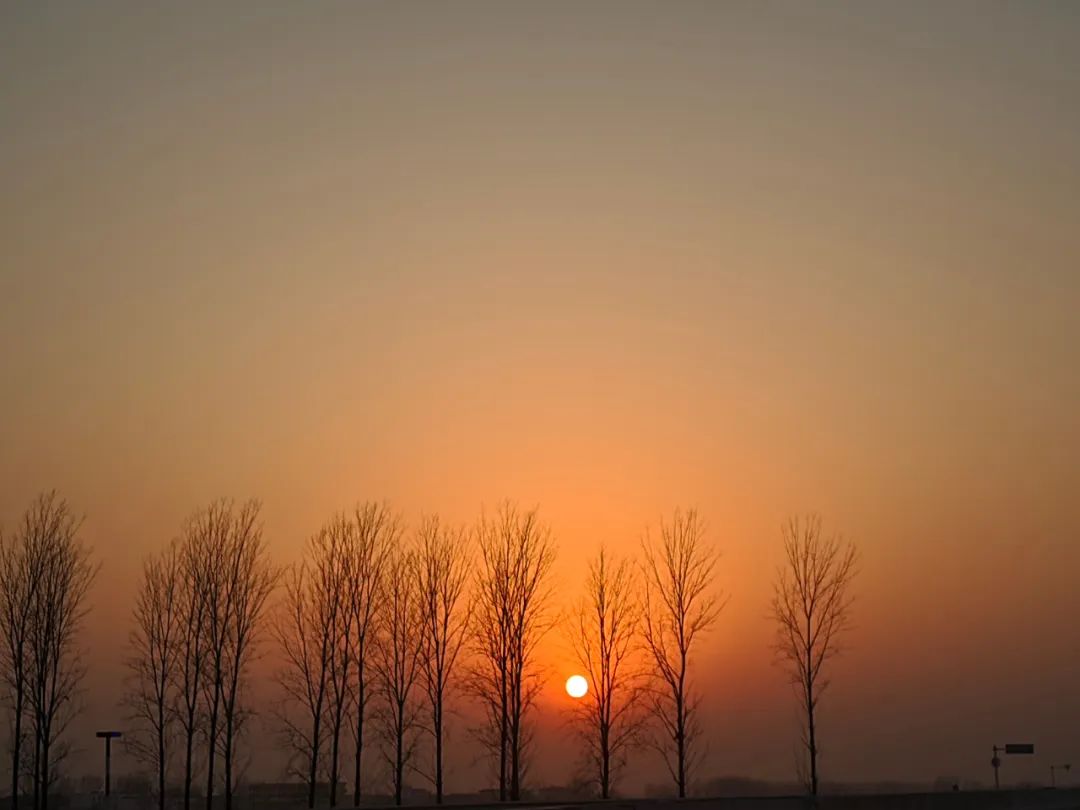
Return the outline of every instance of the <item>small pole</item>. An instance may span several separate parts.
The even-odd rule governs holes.
[[[1055,767],[1052,763],[1050,766],[1051,782],[1051,788],[1056,788],[1055,777]]]
[[[994,744],[993,749],[993,755],[991,763],[994,770],[995,784],[995,790],[1000,790],[999,772],[1000,760],[998,755],[1000,748]]]

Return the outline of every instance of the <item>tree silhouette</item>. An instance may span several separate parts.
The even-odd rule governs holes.
[[[647,532],[642,544],[644,556],[642,569],[644,602],[642,632],[648,653],[655,666],[655,674],[649,692],[649,708],[657,723],[658,731],[653,741],[676,785],[679,798],[687,796],[689,772],[696,763],[695,741],[701,732],[697,717],[700,700],[689,679],[689,664],[695,641],[714,624],[724,604],[713,588],[718,554],[704,542],[705,525],[694,509],[683,513],[677,509],[670,523],[660,522],[660,543],[654,543]]]
[[[249,501],[235,513],[224,556],[227,614],[224,637],[225,647],[222,696],[223,700],[224,740],[223,753],[225,797],[225,810],[232,810],[236,740],[246,713],[240,699],[248,667],[255,653],[267,602],[278,581],[279,571],[270,563],[259,519],[260,505],[254,501]]]
[[[586,746],[592,777],[603,799],[609,798],[616,778],[632,745],[637,741],[639,718],[636,713],[640,700],[640,669],[633,657],[640,612],[633,569],[628,560],[612,562],[603,547],[597,557],[589,562],[585,597],[578,606],[571,639],[575,655],[590,684],[589,693],[575,704],[575,715]]]
[[[21,790],[20,777],[24,773],[25,739],[24,719],[28,710],[31,671],[29,653],[31,620],[40,583],[43,576],[44,558],[38,551],[39,544],[34,539],[39,532],[39,519],[33,508],[25,513],[19,533],[6,538],[0,535],[0,609],[3,615],[0,630],[3,635],[2,663],[4,684],[8,691],[12,717],[11,770],[11,810],[17,810]]]
[[[325,527],[309,540],[305,560],[288,570],[284,579],[284,597],[275,618],[273,626],[284,664],[276,677],[285,695],[285,705],[278,716],[284,727],[287,746],[304,762],[300,774],[307,784],[307,807],[314,807],[321,751],[327,735],[324,725],[327,709],[335,648],[343,629],[341,617],[347,610],[345,599],[347,586],[346,553],[340,534]],[[294,705],[301,707],[303,722],[294,721],[289,710]]]
[[[381,700],[379,713],[384,744],[383,753],[390,767],[395,805],[402,804],[405,770],[409,766],[415,751],[418,714],[417,697],[414,692],[420,673],[420,652],[422,621],[419,599],[417,557],[411,549],[394,548],[390,553],[385,570],[382,606],[378,613],[378,632],[375,638],[376,653],[373,660]]]
[[[477,737],[497,757],[500,800],[520,800],[527,732],[524,721],[539,689],[535,658],[536,645],[551,626],[549,577],[556,553],[549,529],[539,522],[537,510],[522,512],[507,502],[491,520],[482,517],[476,532],[481,559],[477,570],[473,637],[477,659],[469,678],[471,691],[480,699],[488,720]]]
[[[369,679],[372,660],[377,612],[383,587],[383,579],[389,552],[398,545],[402,531],[400,521],[385,504],[370,502],[359,506],[354,510],[353,521],[355,532],[350,549],[350,583],[347,608],[349,613],[351,656],[355,673],[352,683],[353,719],[352,729],[354,745],[353,805],[358,806],[360,801],[366,713],[371,694]]]
[[[357,523],[347,515],[343,514],[333,519],[326,529],[330,545],[328,575],[332,577],[335,607],[329,614],[330,623],[328,668],[327,721],[329,737],[329,802],[331,807],[337,807],[337,791],[340,773],[341,736],[354,695],[352,676],[354,647],[351,639],[355,616],[349,608],[353,594],[358,586],[355,575],[359,535]]]
[[[14,734],[12,764],[12,806],[17,806],[20,789],[19,777],[28,762],[34,808],[47,810],[58,767],[69,751],[63,734],[79,709],[78,692],[85,672],[78,641],[87,610],[86,599],[97,572],[89,549],[78,539],[81,521],[75,517],[67,503],[54,491],[38,496],[27,509],[15,534],[4,540],[0,552],[0,583],[2,587],[4,679],[11,690]],[[23,748],[26,738],[22,724],[28,720],[34,746],[27,756]]]
[[[129,639],[130,653],[126,662],[129,672],[129,689],[126,700],[135,728],[126,737],[128,750],[155,769],[158,810],[164,810],[168,746],[174,719],[173,693],[182,631],[179,621],[181,610],[181,559],[178,544],[174,542],[163,552],[151,556],[144,563],[142,581],[133,612],[134,626]]]
[[[212,810],[216,784],[215,774],[220,742],[220,719],[226,667],[226,633],[232,607],[229,603],[226,563],[228,539],[232,529],[234,505],[223,500],[213,503],[197,516],[198,528],[193,538],[196,544],[193,552],[198,570],[197,579],[202,587],[203,609],[202,616],[205,645],[205,671],[201,680],[206,746],[206,783],[205,798],[206,810]]]
[[[803,716],[802,743],[806,751],[809,771],[807,787],[812,797],[818,794],[818,738],[816,726],[816,709],[822,693],[828,684],[824,669],[829,660],[840,651],[839,638],[850,625],[851,583],[856,573],[858,555],[854,545],[837,537],[823,535],[821,517],[813,515],[803,519],[791,518],[783,528],[785,562],[778,572],[774,588],[773,611],[777,627],[776,650],[800,699]]]
[[[239,506],[228,500],[219,500],[194,515],[187,527],[187,554],[191,567],[191,581],[197,592],[192,600],[201,620],[199,635],[202,667],[194,673],[194,682],[201,693],[206,745],[206,810],[213,810],[216,764],[220,755],[223,765],[222,777],[225,808],[231,810],[234,788],[234,762],[237,737],[245,714],[239,700],[247,668],[253,655],[267,601],[277,581],[278,573],[269,560],[259,521],[260,504],[252,499]]]
[[[204,558],[204,550],[209,542],[208,536],[214,524],[209,518],[206,510],[200,510],[186,518],[181,534],[179,550],[179,564],[181,583],[178,608],[178,659],[175,673],[174,692],[174,711],[177,717],[183,739],[183,810],[190,810],[195,772],[196,740],[205,730],[202,706],[209,655],[206,614],[208,606],[210,572]]]
[[[421,624],[419,657],[422,680],[427,699],[428,728],[433,742],[433,772],[430,777],[434,785],[437,805],[442,803],[444,786],[443,753],[446,699],[469,628],[469,607],[466,601],[466,589],[469,573],[469,547],[466,531],[442,525],[436,515],[421,521],[417,541],[417,570]]]

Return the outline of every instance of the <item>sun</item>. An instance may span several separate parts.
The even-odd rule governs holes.
[[[588,691],[588,680],[583,676],[575,674],[568,678],[565,685],[566,691],[569,696],[576,699],[580,699],[586,695]]]

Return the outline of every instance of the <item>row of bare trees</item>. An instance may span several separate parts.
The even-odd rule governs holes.
[[[284,598],[273,629],[285,661],[278,677],[285,699],[277,712],[294,757],[295,773],[307,782],[309,806],[314,806],[317,782],[328,778],[331,806],[335,805],[341,750],[341,717],[349,716],[353,757],[353,803],[359,803],[364,732],[369,708],[397,803],[401,803],[407,775],[416,773],[430,781],[439,804],[444,795],[444,753],[449,696],[455,690],[472,695],[483,705],[486,722],[475,732],[496,763],[501,798],[519,799],[528,737],[525,717],[540,687],[535,659],[536,646],[550,625],[549,575],[555,552],[549,529],[542,525],[535,510],[522,512],[509,503],[471,530],[445,524],[436,516],[425,517],[409,537],[386,505],[366,504],[348,514],[336,516],[309,541],[304,559],[288,570]],[[420,739],[427,736],[430,762],[417,762]],[[474,566],[474,546],[480,559]]]
[[[382,504],[368,503],[334,517],[308,541],[302,560],[281,572],[269,560],[256,502],[217,501],[191,515],[172,544],[147,559],[133,614],[126,700],[130,713],[129,745],[156,773],[158,807],[164,808],[169,762],[181,761],[184,808],[201,792],[209,810],[218,792],[231,810],[237,775],[237,744],[251,717],[249,670],[266,629],[277,643],[279,700],[273,713],[314,807],[317,786],[325,779],[333,807],[344,771],[351,765],[353,805],[360,802],[366,734],[375,734],[399,804],[410,773],[429,779],[439,803],[443,801],[446,724],[451,696],[458,693],[483,709],[475,735],[490,756],[501,801],[521,798],[531,736],[530,716],[544,675],[536,656],[541,639],[561,620],[591,690],[574,708],[592,784],[607,799],[632,749],[647,744],[660,751],[680,797],[686,795],[692,766],[701,758],[700,693],[691,676],[691,663],[725,603],[715,584],[718,556],[696,511],[677,512],[654,535],[646,532],[638,562],[601,551],[588,567],[584,595],[570,618],[555,612],[551,577],[556,545],[537,512],[507,503],[469,528],[450,526],[431,515],[407,533],[400,518]],[[25,792],[43,810],[67,748],[62,733],[76,712],[83,667],[77,639],[96,569],[79,537],[80,521],[54,492],[37,498],[14,531],[0,538],[0,663],[11,716],[12,807]],[[853,545],[824,533],[820,518],[810,517],[784,526],[785,563],[778,571],[772,607],[778,630],[776,648],[800,699],[808,791],[818,792],[817,706],[849,618],[857,555]]]
[[[651,745],[661,754],[681,799],[687,795],[689,775],[703,753],[697,742],[702,730],[699,714],[701,696],[690,676],[690,663],[700,636],[712,627],[726,602],[714,585],[718,555],[705,539],[705,526],[696,511],[676,512],[670,522],[661,521],[658,539],[646,534],[638,567],[626,559],[615,561],[603,549],[589,565],[584,597],[577,608],[571,634],[576,656],[592,687],[577,707],[577,722],[587,752],[588,778],[606,799],[630,750],[639,745]],[[819,788],[816,716],[819,700],[828,683],[826,664],[840,651],[840,638],[850,626],[853,582],[859,559],[854,544],[824,532],[819,516],[791,519],[783,528],[784,561],[775,579],[772,611],[777,630],[775,650],[799,698],[805,770],[802,774],[809,794],[816,796]]]
[[[205,806],[212,809],[215,793],[220,789],[226,810],[231,810],[237,773],[237,744],[251,711],[246,701],[250,665],[257,652],[260,625],[279,574],[269,560],[260,520],[260,504],[253,500],[239,505],[222,499],[192,514],[184,525],[180,535],[169,547],[145,561],[143,581],[135,604],[128,665],[129,681],[126,699],[133,727],[128,734],[130,748],[155,770],[158,808],[165,808],[167,766],[177,746],[183,763],[183,806],[190,810],[196,776],[203,773]]]
[[[7,692],[11,734],[11,808],[17,809],[21,794],[29,792],[34,810],[47,810],[50,791],[58,778],[58,767],[70,750],[63,734],[79,708],[79,686],[84,672],[79,636],[87,608],[86,598],[97,571],[89,549],[79,539],[81,521],[54,491],[38,497],[26,511],[14,532],[0,538],[0,675]]]
[[[382,630],[387,624],[403,655],[409,651],[401,639],[414,640],[409,628],[393,625],[411,605],[403,604],[400,611],[385,610],[386,580],[402,581],[408,561],[400,551],[401,523],[384,505],[366,504],[349,513],[336,516],[308,541],[303,559],[286,571],[283,597],[274,617],[273,630],[284,662],[276,676],[284,697],[276,711],[287,747],[291,750],[294,774],[306,781],[309,807],[314,806],[316,788],[322,776],[328,777],[331,807],[337,805],[345,734],[351,737],[353,756],[353,804],[360,803],[366,722],[371,698],[379,685],[397,684],[391,665],[396,660]],[[399,674],[410,684],[414,676],[410,657]],[[406,728],[401,727],[399,760],[404,761]]]
[[[361,801],[366,730],[375,736],[398,804],[411,773],[428,779],[440,804],[444,794],[444,749],[449,696],[456,692],[481,706],[483,721],[472,731],[490,756],[501,800],[520,800],[531,734],[528,717],[542,686],[537,646],[561,617],[554,611],[551,576],[556,546],[537,512],[508,503],[467,530],[427,516],[410,534],[385,504],[367,503],[334,517],[309,540],[302,559],[283,573],[284,588],[269,625],[282,658],[276,677],[282,699],[273,711],[292,757],[292,773],[306,783],[309,807],[315,805],[318,784],[328,784],[330,806],[336,806],[346,755],[351,755],[353,805]],[[715,582],[719,557],[696,510],[662,519],[657,536],[646,531],[639,560],[614,559],[604,550],[589,564],[584,596],[565,628],[591,689],[574,710],[589,769],[587,779],[607,799],[631,750],[644,745],[659,751],[680,797],[687,796],[691,772],[702,757],[701,693],[691,676],[691,662],[726,602]],[[226,807],[231,803],[233,742],[246,713],[236,710],[243,663],[275,578],[269,563],[261,562],[261,577],[219,577],[230,570],[229,557],[254,530],[257,507],[220,503],[193,517],[181,542],[147,564],[143,593],[137,608],[133,669],[144,688],[134,694],[157,747],[148,758],[158,763],[159,793],[163,793],[169,722],[179,722],[185,743],[185,807],[190,793],[193,741],[204,740],[208,802],[213,792],[216,753],[223,763]],[[820,519],[811,517],[784,526],[785,565],[778,571],[772,608],[778,629],[776,649],[800,698],[808,791],[818,790],[816,708],[827,681],[824,672],[850,619],[850,585],[858,559],[853,545],[824,534]],[[228,595],[251,593],[255,611],[241,609],[249,600]]]
[[[385,506],[368,505],[334,518],[309,541],[304,559],[290,570],[275,633],[286,663],[278,676],[286,698],[278,714],[295,758],[295,774],[307,782],[309,807],[314,805],[317,783],[328,777],[331,807],[335,804],[340,751],[338,717],[352,716],[352,743],[355,754],[354,802],[360,795],[359,765],[367,700],[374,695],[373,714],[396,801],[400,803],[406,774],[415,772],[431,781],[437,803],[443,800],[443,747],[448,695],[454,690],[481,706],[483,720],[473,732],[490,756],[501,800],[520,800],[531,733],[528,717],[543,684],[537,653],[541,640],[560,618],[553,608],[551,572],[556,553],[550,530],[535,511],[505,504],[492,515],[483,515],[471,530],[447,527],[435,517],[425,518],[410,537]],[[693,510],[661,524],[659,538],[646,537],[640,566],[602,554],[590,566],[585,600],[579,605],[571,641],[593,689],[577,709],[578,728],[585,742],[593,781],[602,797],[608,797],[630,749],[649,742],[662,753],[681,797],[686,794],[700,729],[699,696],[690,680],[690,661],[700,636],[713,625],[723,604],[714,582],[718,556],[705,540],[705,526]],[[430,762],[416,762],[420,735],[428,736]]]
[[[690,663],[701,636],[713,627],[725,602],[715,583],[718,552],[705,539],[705,525],[696,511],[676,511],[670,521],[661,521],[657,538],[646,532],[638,566],[626,558],[615,560],[603,549],[589,565],[583,600],[578,604],[570,632],[575,655],[590,683],[590,692],[579,702],[575,717],[584,743],[590,772],[586,776],[603,798],[608,798],[630,751],[642,744],[653,748],[661,755],[680,798],[687,796],[690,771],[702,753],[696,742],[702,731],[699,714],[701,696],[690,676]]]

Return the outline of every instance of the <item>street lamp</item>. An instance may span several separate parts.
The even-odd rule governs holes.
[[[97,731],[96,737],[104,739],[105,764],[104,791],[106,797],[110,796],[111,768],[111,743],[112,739],[122,737],[122,732],[118,731]]]

